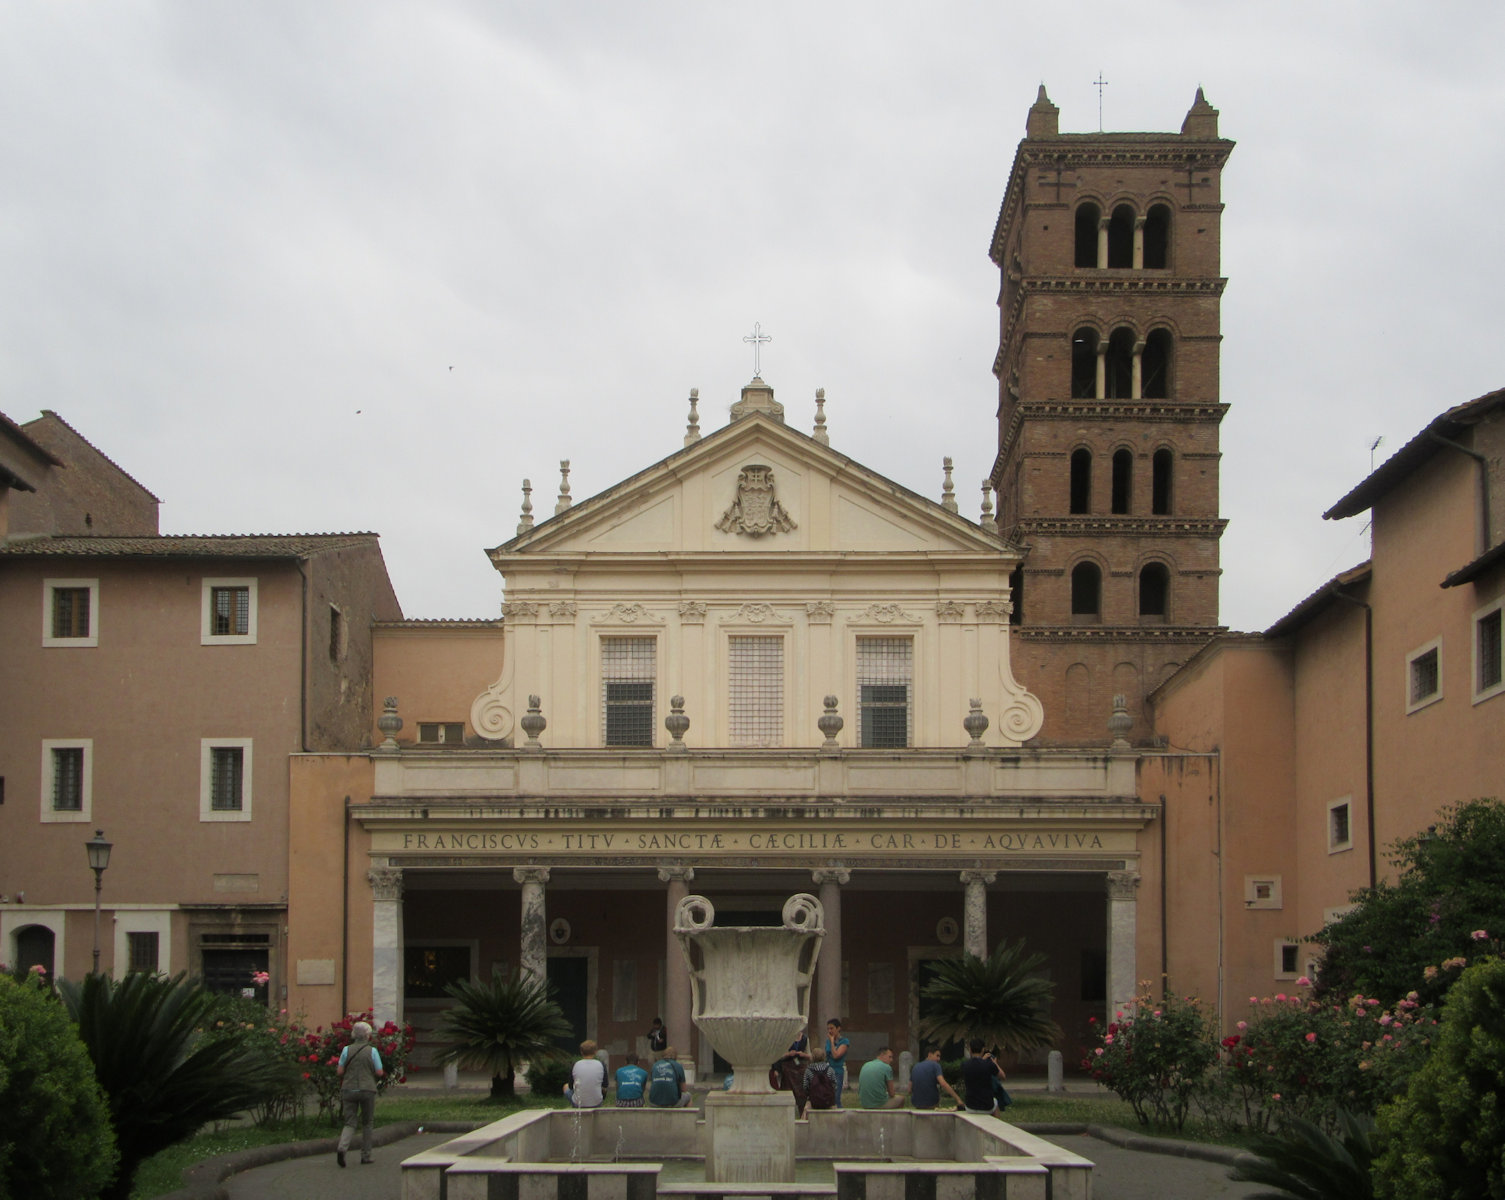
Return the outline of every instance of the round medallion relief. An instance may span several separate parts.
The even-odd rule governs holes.
[[[552,942],[557,945],[563,945],[569,941],[572,931],[570,923],[565,918],[556,918],[549,924],[549,935]]]
[[[941,919],[938,923],[936,929],[936,936],[939,942],[944,945],[950,945],[955,943],[959,935],[959,927],[955,919],[949,916]]]

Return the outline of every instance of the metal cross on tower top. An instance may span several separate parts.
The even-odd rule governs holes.
[[[761,378],[760,359],[761,346],[773,340],[771,335],[766,335],[761,332],[761,323],[756,321],[753,334],[744,336],[742,340],[746,343],[752,344],[754,349],[754,376]]]
[[[1103,78],[1103,72],[1100,70],[1098,79],[1093,82],[1093,86],[1097,87],[1099,94],[1099,133],[1103,132],[1103,89],[1107,86],[1109,81]]]

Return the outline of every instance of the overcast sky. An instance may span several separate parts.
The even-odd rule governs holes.
[[[753,366],[744,338],[758,321],[773,338],[761,365],[792,425],[809,430],[816,387],[826,388],[832,446],[923,494],[940,497],[942,456],[953,455],[962,512],[975,517],[996,444],[997,274],[986,252],[1027,109],[1044,81],[1067,133],[1097,129],[1100,71],[1104,129],[1176,131],[1200,84],[1236,147],[1224,176],[1222,352],[1223,622],[1237,629],[1263,629],[1325,579],[1368,555],[1362,519],[1323,523],[1320,514],[1370,470],[1442,409],[1503,385],[1500,279],[1505,260],[1505,4],[1136,2],[1132,3],[590,3],[11,1],[0,8],[0,408],[18,422],[53,408],[161,498],[164,533],[376,530],[407,616],[496,616],[501,586],[483,551],[514,536],[524,475],[540,517],[552,514],[560,459],[570,458],[577,502],[680,447],[690,387],[700,388],[703,429],[719,428]]]

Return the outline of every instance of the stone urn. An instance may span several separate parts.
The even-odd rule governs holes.
[[[681,900],[676,911],[674,930],[689,968],[692,984],[693,1020],[719,1054],[731,1063],[735,1077],[730,1094],[770,1094],[768,1068],[808,1024],[813,973],[824,934],[822,905],[815,896],[797,893],[784,904],[780,927],[714,927],[714,909],[707,898],[691,895]]]

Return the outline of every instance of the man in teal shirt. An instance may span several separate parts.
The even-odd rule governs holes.
[[[889,1047],[883,1047],[875,1058],[864,1064],[859,1074],[858,1087],[860,1105],[864,1109],[877,1109],[896,1108],[902,1105],[903,1097],[896,1095],[893,1080],[893,1050]]]
[[[648,1072],[638,1064],[638,1059],[636,1053],[628,1052],[626,1056],[626,1064],[615,1072],[615,1077],[617,1092],[616,1103],[617,1107],[644,1107],[644,1086],[648,1079]]]

